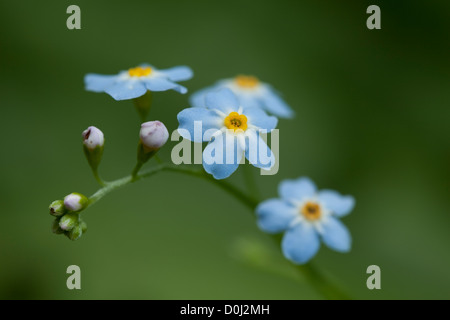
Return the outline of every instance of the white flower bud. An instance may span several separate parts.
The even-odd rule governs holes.
[[[71,193],[64,198],[64,207],[70,211],[80,211],[86,207],[88,203],[88,199],[84,195],[77,193]]]
[[[169,136],[169,132],[163,123],[159,121],[151,121],[142,123],[140,133],[140,139],[143,146],[146,152],[155,151],[161,148],[167,141]]]
[[[93,126],[89,126],[82,134],[83,140],[84,145],[90,150],[93,150],[98,147],[103,147],[104,143],[104,136],[102,131],[97,128]]]

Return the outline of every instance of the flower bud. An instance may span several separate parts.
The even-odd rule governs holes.
[[[65,232],[65,234],[70,240],[74,241],[78,239],[82,236],[83,233],[82,228],[80,225],[76,225],[69,231]]]
[[[57,218],[53,221],[52,226],[52,232],[56,234],[60,234],[64,233],[64,230],[61,229],[59,225],[60,220],[61,219]]]
[[[59,217],[65,214],[67,211],[64,205],[64,201],[62,200],[56,200],[51,203],[49,207],[50,211],[50,214],[54,216]]]
[[[70,231],[72,229],[78,224],[79,217],[77,213],[69,213],[60,218],[59,222],[59,226],[62,230],[66,231]]]
[[[83,140],[83,144],[90,150],[94,150],[94,149],[99,147],[103,147],[104,143],[104,136],[101,130],[93,126],[89,126],[82,134]]]
[[[102,156],[104,147],[104,136],[101,130],[93,126],[89,126],[82,134],[83,140],[83,146],[84,152],[91,167],[95,173],[101,161]]]
[[[88,203],[88,199],[83,195],[79,193],[71,193],[64,198],[64,202],[65,208],[69,210],[69,211],[73,211],[77,212],[80,211],[86,207]]]
[[[169,135],[168,130],[162,122],[158,121],[151,121],[142,123],[140,133],[140,139],[143,146],[145,152],[155,151],[159,149],[167,142]]]

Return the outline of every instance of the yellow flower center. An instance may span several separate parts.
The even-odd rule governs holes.
[[[242,75],[238,75],[234,80],[236,84],[240,87],[249,89],[254,88],[259,84],[259,79],[253,76]]]
[[[241,130],[245,131],[247,128],[247,117],[236,112],[232,112],[225,118],[224,122],[225,126],[229,129],[233,129],[235,131],[240,129]]]
[[[152,71],[153,70],[149,67],[137,67],[133,68],[129,68],[128,72],[131,77],[137,77],[148,76]]]
[[[301,209],[301,214],[308,220],[313,221],[319,219],[321,216],[321,209],[320,205],[314,202],[309,202],[308,200]]]

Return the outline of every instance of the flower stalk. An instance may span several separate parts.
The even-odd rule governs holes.
[[[139,97],[133,99],[134,105],[138,114],[140,118],[141,122],[145,122],[146,119],[150,111],[152,103],[152,95],[151,91],[147,91],[145,94]]]
[[[249,208],[253,214],[259,202],[251,196],[243,192],[231,184],[223,180],[217,180],[203,170],[197,170],[186,167],[163,164],[161,164],[143,173],[134,176],[129,176],[107,183],[104,187],[100,189],[89,198],[88,207],[94,204],[111,192],[127,185],[152,176],[162,171],[175,172],[201,178],[213,183],[233,196],[248,208]],[[326,299],[342,300],[346,300],[350,299],[348,295],[335,285],[327,280],[321,272],[314,266],[310,263],[303,265],[293,265],[297,272],[301,274],[308,282],[312,286]],[[270,235],[279,247],[282,239],[279,235]]]

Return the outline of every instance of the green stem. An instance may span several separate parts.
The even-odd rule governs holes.
[[[210,175],[203,170],[194,170],[187,168],[183,167],[165,166],[162,170],[182,173],[202,178],[218,186],[232,195],[242,203],[251,209],[255,208],[258,203],[256,199],[250,197],[237,188],[233,185],[223,180],[219,180],[215,179]]]
[[[177,172],[201,178],[213,183],[237,198],[240,202],[249,208],[253,213],[258,204],[257,200],[241,191],[233,185],[223,180],[217,180],[202,170],[194,170],[190,168],[184,167],[161,164],[144,173],[138,174],[139,169],[143,165],[138,163],[132,175],[108,183],[91,196],[89,200],[89,206],[93,205],[99,200],[109,193],[115,190],[134,182],[151,176],[162,171]],[[310,263],[303,265],[296,265],[295,267],[307,280],[324,298],[330,299],[345,300],[350,298],[336,286],[327,281],[323,275]],[[278,235],[272,235],[273,240],[280,246],[282,238]]]
[[[145,94],[137,98],[133,99],[133,100],[136,110],[138,113],[142,123],[146,121],[147,116],[150,110],[152,102],[152,96],[150,91],[147,91]]]
[[[139,170],[140,170],[144,163],[140,161],[138,161],[135,167],[132,172],[131,177],[132,175],[132,180],[134,181],[138,179],[139,179],[138,174]]]
[[[106,186],[106,182],[103,181],[100,176],[98,172],[98,169],[92,169],[93,175],[96,180],[102,187]]]
[[[128,176],[121,179],[116,180],[112,182],[108,182],[104,187],[100,189],[92,195],[89,199],[89,205],[87,206],[91,206],[94,204],[106,195],[111,192],[115,190],[132,182],[133,180],[131,176]]]
[[[133,176],[134,175],[127,176],[123,178],[110,182],[106,183],[106,185],[93,194],[89,199],[89,206],[94,204],[106,195],[111,192],[122,187],[132,183],[145,177],[148,177],[154,174],[163,170],[162,165],[157,167],[153,168],[145,173],[145,174]],[[138,164],[135,169],[135,170],[139,171],[139,167],[143,166]]]

